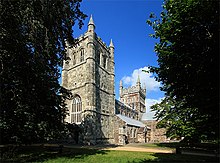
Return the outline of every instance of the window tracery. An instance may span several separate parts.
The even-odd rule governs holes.
[[[71,120],[70,119],[71,123],[73,123],[80,124],[82,120],[81,114],[82,112],[82,102],[80,97],[78,96],[77,96],[73,99],[72,104],[71,110],[70,114]]]

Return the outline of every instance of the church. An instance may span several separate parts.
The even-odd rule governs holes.
[[[134,87],[124,88],[121,80],[120,83],[120,100],[115,100],[115,77],[114,46],[111,39],[110,43],[108,47],[95,32],[95,24],[91,15],[88,25],[88,28],[86,32],[78,38],[78,44],[73,47],[67,47],[67,55],[69,59],[63,63],[62,78],[62,86],[71,91],[73,96],[71,100],[66,101],[69,115],[65,119],[66,122],[78,125],[80,129],[78,137],[79,143],[91,145],[107,143],[110,144],[124,144],[134,142],[147,142],[149,137],[148,133],[149,127],[145,126],[141,120],[143,114],[146,110],[145,104],[146,92],[146,88],[142,88],[139,77]]]

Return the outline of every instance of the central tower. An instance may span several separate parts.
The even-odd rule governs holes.
[[[62,76],[62,86],[66,88],[72,92],[73,96],[71,100],[66,101],[68,108],[69,112],[69,116],[67,116],[66,121],[70,123],[78,124],[81,128],[81,132],[79,137],[79,141],[86,144],[109,143],[114,143],[114,137],[113,133],[114,128],[113,122],[113,118],[115,107],[114,79],[114,46],[111,39],[110,44],[108,47],[95,32],[95,24],[91,15],[88,25],[88,29],[86,33],[78,38],[78,42],[77,46],[67,48],[67,55],[70,59],[64,63],[63,67]]]
[[[121,80],[120,83],[120,93],[119,91],[120,97],[120,101],[129,106],[138,113],[137,117],[132,117],[140,121],[142,120],[142,117],[143,115],[146,111],[145,101],[146,97],[146,87],[144,84],[143,88],[141,87],[140,78],[138,74],[138,78],[136,84],[137,85],[127,88],[123,88],[123,84]]]

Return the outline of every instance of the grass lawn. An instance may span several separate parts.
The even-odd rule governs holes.
[[[89,163],[134,163],[157,162],[217,162],[217,159],[212,157],[195,156],[175,154],[165,154],[153,153],[139,152],[117,151],[112,151],[92,149],[78,148],[64,148],[62,153],[58,153],[57,151],[46,150],[43,148],[30,148],[26,148],[18,150],[16,154],[13,158],[8,156],[8,159],[0,160],[1,163],[5,161],[10,162],[36,162],[59,163],[67,163],[69,162],[74,163],[78,163],[82,162]]]
[[[179,143],[177,142],[173,142],[171,143],[148,143],[140,144],[140,146],[145,147],[155,148],[162,149],[174,149],[179,146]]]

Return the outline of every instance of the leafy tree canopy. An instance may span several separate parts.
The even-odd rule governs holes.
[[[159,42],[154,46],[158,57],[158,67],[151,67],[151,71],[157,74],[156,80],[163,84],[161,90],[166,91],[166,97],[162,103],[153,107],[153,110],[157,111],[156,117],[161,119],[163,124],[170,122],[169,128],[168,132],[175,128],[175,133],[180,132],[178,135],[185,136],[189,136],[188,133],[195,133],[190,136],[194,138],[196,134],[198,138],[217,139],[219,132],[218,124],[219,122],[219,81],[218,77],[219,73],[219,47],[218,43],[219,25],[219,2],[211,0],[188,0],[184,1],[178,0],[165,0],[164,3],[163,9],[159,19],[153,14],[150,15],[151,20],[147,20],[147,23],[156,31],[151,37],[159,38]]]
[[[65,40],[72,44],[75,42],[73,35],[72,27],[77,21],[80,29],[86,16],[80,10],[80,4],[81,0],[36,0],[30,1],[16,0],[3,0],[0,5],[1,7],[1,24],[0,75],[0,120],[1,144],[12,143],[28,143],[56,138],[60,136],[63,126],[62,122],[66,114],[66,110],[64,100],[69,97],[69,93],[60,86],[58,80],[60,76],[59,68],[62,64],[62,60],[66,59],[65,52]]]

